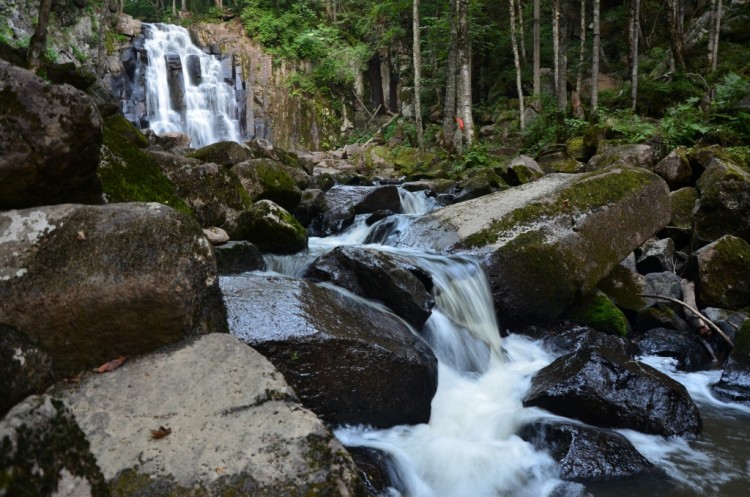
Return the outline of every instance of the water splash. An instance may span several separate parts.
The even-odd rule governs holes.
[[[149,59],[145,77],[147,109],[151,128],[155,133],[176,132],[187,134],[191,139],[191,146],[197,148],[220,141],[240,141],[237,104],[233,87],[224,82],[221,63],[217,58],[205,53],[193,44],[187,29],[178,26],[159,23],[145,25],[146,40],[144,45]],[[182,70],[170,88],[168,72]]]

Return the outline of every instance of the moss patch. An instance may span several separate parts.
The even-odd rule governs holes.
[[[145,202],[150,201],[162,203],[192,216],[192,211],[184,201],[177,196],[174,185],[163,173],[155,161],[146,153],[139,148],[143,135],[120,115],[115,115],[105,120],[103,147],[99,169],[104,191],[109,202]]]
[[[670,197],[671,201],[671,210],[672,214],[670,224],[682,228],[691,228],[693,220],[693,210],[698,199],[698,195],[696,189],[691,187],[687,187],[678,190],[671,193]]]
[[[577,323],[590,326],[601,332],[614,335],[627,336],[628,325],[624,315],[607,296],[599,292],[592,292],[579,300],[566,310],[563,316]]]

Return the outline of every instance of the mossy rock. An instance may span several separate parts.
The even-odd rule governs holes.
[[[238,239],[250,241],[256,245],[264,252],[284,254],[295,253],[307,248],[308,237],[305,228],[287,211],[270,200],[262,200],[255,203],[252,207],[241,214],[238,223],[236,235]]]
[[[141,149],[144,139],[147,146],[148,142],[138,130],[122,116],[118,114],[105,119],[102,153],[98,170],[106,197],[109,202],[159,202],[174,208],[181,212],[192,215],[192,209],[177,195],[175,186],[164,174],[156,161],[147,153]]]
[[[639,295],[645,293],[646,283],[641,275],[619,263],[607,276],[600,281],[597,288],[605,294],[611,301],[615,303],[619,308],[632,311],[638,311],[646,306],[646,300]]]
[[[236,165],[230,169],[239,179],[242,185],[253,201],[270,200],[289,211],[293,211],[299,204],[301,200],[301,191],[293,177],[285,169],[283,165],[271,159],[252,159]]]
[[[701,196],[694,213],[698,234],[702,239],[710,241],[716,240],[725,234],[731,234],[750,241],[750,172],[735,164],[715,157],[696,184]]]
[[[730,399],[750,404],[750,320],[746,320],[740,327],[735,336],[734,346],[721,378],[714,388],[719,394]]]
[[[593,154],[595,148],[587,146],[585,138],[581,136],[570,138],[566,143],[566,154],[571,158],[576,160],[586,162]]]
[[[254,158],[263,157],[263,155],[258,155],[248,147],[233,141],[222,141],[203,147],[188,154],[187,157],[198,159],[204,162],[213,163],[226,167],[230,167],[241,162]]]
[[[612,335],[627,336],[628,332],[628,323],[623,313],[607,296],[600,292],[594,291],[580,299],[567,309],[563,315],[565,317],[576,323],[593,327],[598,331]]]
[[[670,193],[672,218],[670,224],[680,228],[691,229],[693,221],[693,212],[698,198],[698,194],[696,189],[692,187],[686,187]]]
[[[698,294],[700,301],[704,306],[708,306],[732,309],[738,309],[750,304],[750,281],[748,277],[750,273],[750,245],[743,239],[729,235],[725,235],[718,240],[702,248],[696,252],[699,273]]]

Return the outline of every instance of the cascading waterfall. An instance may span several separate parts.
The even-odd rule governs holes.
[[[198,148],[220,141],[240,141],[237,106],[234,88],[224,81],[221,63],[216,57],[206,54],[193,44],[187,30],[183,27],[159,23],[146,25],[145,49],[147,53],[148,61],[145,78],[146,84],[146,104],[151,129],[158,134],[169,132],[181,132],[191,137],[191,147]]]
[[[750,409],[718,401],[710,394],[709,383],[718,379],[716,372],[678,373],[662,358],[644,358],[651,364],[684,384],[701,408],[704,419],[704,440],[690,442],[681,438],[667,439],[619,429],[637,449],[668,474],[672,482],[646,482],[639,480],[587,485],[560,481],[556,464],[547,454],[536,450],[516,434],[522,425],[545,419],[565,420],[539,409],[522,407],[522,399],[534,374],[555,358],[537,342],[512,334],[501,343],[487,280],[480,266],[468,257],[437,255],[421,250],[375,245],[367,245],[374,249],[393,252],[408,258],[431,274],[435,285],[436,307],[421,331],[438,358],[438,389],[433,399],[430,423],[377,430],[362,426],[338,428],[334,433],[345,445],[369,447],[383,451],[389,458],[388,468],[393,485],[386,497],[540,497],[554,495],[560,497],[623,497],[632,495],[681,497],[716,496],[745,496],[750,478],[750,430],[736,430],[737,423],[748,425]],[[299,276],[315,257],[339,245],[362,244],[377,226],[366,227],[363,215],[347,232],[335,237],[311,239],[308,254],[266,258],[273,270]],[[435,207],[422,195],[401,191],[402,207],[407,214],[399,216],[394,225],[400,230],[407,230],[410,219]]]

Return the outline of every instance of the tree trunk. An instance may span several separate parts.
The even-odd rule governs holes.
[[[172,0],[172,16],[176,18],[177,14],[176,0]]]
[[[39,68],[43,54],[46,48],[47,26],[48,28],[52,0],[42,0],[40,1],[37,25],[30,41],[27,56],[27,64],[30,70],[34,71]]]
[[[599,55],[601,42],[600,37],[600,0],[593,0],[593,36],[592,59],[592,76],[591,99],[591,112],[595,116],[598,108],[598,85],[599,63]]]
[[[540,74],[541,70],[540,53],[540,0],[534,0],[533,7],[533,95],[537,100],[538,110],[541,110],[541,100],[540,96],[541,88],[541,78]]]
[[[675,63],[679,69],[683,70],[687,69],[685,54],[686,49],[684,35],[684,26],[680,18],[680,14],[683,8],[681,4],[683,0],[668,0],[667,10],[668,18],[668,29],[672,54]]]
[[[223,10],[223,0],[214,0],[215,7],[218,9]]]
[[[720,30],[722,13],[722,0],[717,0],[717,6],[715,14],[715,23],[713,43],[713,51],[711,59],[711,71],[714,72],[717,70],[718,57],[719,39]]]
[[[187,4],[187,0],[181,0],[181,12],[186,12],[188,11]]]
[[[472,112],[471,61],[471,47],[469,35],[468,8],[469,0],[458,0],[459,4],[458,27],[458,37],[457,50],[459,70],[459,83],[458,102],[459,113],[463,121],[463,133],[465,141],[470,146],[474,140],[474,126]]]
[[[553,0],[552,25],[553,49],[553,63],[554,85],[556,96],[559,89],[559,82],[560,78],[559,69],[560,58],[559,35],[560,1],[561,0]]]
[[[458,33],[457,22],[458,0],[451,0],[451,24],[450,43],[446,66],[446,86],[443,117],[443,136],[445,144],[449,150],[453,151],[453,138],[456,128],[457,108],[456,110],[457,90],[457,47]]]
[[[514,0],[509,0],[510,25],[511,33],[511,41],[514,57],[514,61],[516,72],[516,83],[519,102],[519,121],[521,130],[525,130],[524,109],[524,104],[521,80],[521,69],[519,57],[519,51],[517,46],[516,35],[515,9]]]
[[[418,144],[420,150],[424,150],[424,142],[421,103],[421,57],[420,34],[419,0],[413,0],[413,53],[414,75],[414,108],[417,132]]]
[[[708,12],[709,17],[708,22],[708,40],[707,53],[708,67],[712,67],[713,63],[713,47],[715,35],[715,22],[716,0],[710,0],[710,4]]]
[[[523,0],[517,0],[518,12],[518,23],[520,39],[520,47],[521,59],[524,65],[527,64],[526,44],[525,39],[525,33],[523,13]]]
[[[638,79],[638,51],[640,27],[640,0],[631,0],[631,7],[629,27],[630,54],[631,72],[631,110],[635,113],[637,101]]]
[[[582,86],[583,72],[583,67],[585,59],[585,50],[586,28],[586,0],[581,0],[580,21],[580,32],[579,30],[580,45],[578,71],[576,81],[576,92],[580,95]]]

